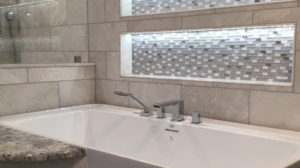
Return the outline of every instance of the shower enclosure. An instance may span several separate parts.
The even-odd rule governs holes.
[[[18,17],[18,13],[17,6],[19,4],[19,0],[1,0],[0,3],[0,14],[1,12],[0,18],[1,22],[0,39],[0,64],[15,63],[20,63],[20,58],[17,44],[17,40],[20,29]]]
[[[51,21],[51,15],[49,14],[57,9],[59,4],[57,0],[0,0],[0,64],[4,64],[29,63],[33,62],[24,57],[28,55],[29,51],[31,55],[38,53],[45,53],[50,51],[53,43],[53,39],[56,39],[50,37]]]

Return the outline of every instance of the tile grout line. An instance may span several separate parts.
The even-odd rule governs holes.
[[[27,82],[25,83],[30,83],[29,80],[29,68],[28,67],[26,68],[27,74]],[[1,85],[0,84],[0,86],[1,86]]]
[[[61,85],[60,87],[60,81],[57,82],[58,88],[58,105],[60,109],[61,107],[61,100],[60,89]]]
[[[129,94],[130,90],[129,92],[130,87],[130,83],[131,82],[127,81],[127,90]],[[129,100],[129,97],[127,97],[127,107],[131,106],[130,105],[129,102],[130,104]]]
[[[249,94],[248,107],[248,124],[250,124],[251,108],[251,96],[252,92],[253,91],[249,90]]]

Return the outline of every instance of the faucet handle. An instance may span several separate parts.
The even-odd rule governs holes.
[[[192,122],[193,124],[197,124],[201,123],[201,113],[199,112],[192,112]]]
[[[197,124],[201,123],[201,116],[204,115],[209,115],[209,113],[207,112],[201,112],[193,111],[192,114],[192,122],[193,124]]]

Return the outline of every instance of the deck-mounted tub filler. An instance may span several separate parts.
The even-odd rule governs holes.
[[[179,168],[282,168],[286,167],[291,168],[299,168],[300,148],[300,133],[227,122],[208,119],[202,119],[202,123],[198,124],[191,123],[192,118],[188,116],[184,116],[186,120],[179,122],[173,122],[168,114],[166,118],[158,119],[156,114],[149,116],[142,116],[138,114],[141,110],[107,105],[88,105],[44,111],[1,118],[0,123],[5,126],[72,144],[86,148],[87,152],[87,168],[149,168],[156,167]]]

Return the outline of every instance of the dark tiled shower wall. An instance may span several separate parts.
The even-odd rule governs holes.
[[[288,0],[133,0],[132,3],[132,14],[134,15],[147,14],[164,13],[182,11],[213,8],[229,7],[236,6],[249,5],[267,3],[279,2],[290,1]]]
[[[280,83],[291,83],[292,78],[294,47],[294,25],[289,26],[267,27],[237,28],[238,29],[226,29],[199,31],[190,31],[147,33],[132,34],[133,38],[132,42],[133,48],[133,74],[138,75],[150,75],[159,76],[186,77],[230,81],[241,81],[245,82],[250,81],[255,83],[259,82],[263,82],[271,84]]]

